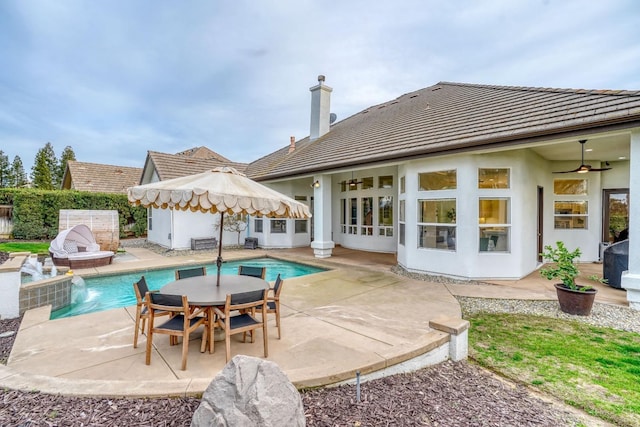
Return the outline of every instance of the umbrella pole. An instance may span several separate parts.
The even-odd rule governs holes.
[[[223,262],[221,255],[222,246],[223,228],[223,222],[224,212],[220,212],[221,216],[220,218],[220,222],[219,226],[220,226],[219,238],[218,255],[216,260],[217,270],[217,286],[219,286],[220,282],[220,276],[221,266]]]

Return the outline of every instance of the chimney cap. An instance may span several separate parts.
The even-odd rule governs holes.
[[[325,76],[323,75],[318,75],[318,82],[322,83],[323,82],[325,81]]]

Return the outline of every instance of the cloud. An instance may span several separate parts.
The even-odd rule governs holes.
[[[0,5],[0,55],[8,66],[0,68],[0,145],[11,157],[18,153],[29,168],[37,150],[50,140],[59,155],[67,144],[73,147],[79,160],[141,167],[147,150],[175,152],[203,144],[231,159],[248,162],[287,145],[291,134],[298,139],[308,135],[310,92],[318,74],[326,74],[326,84],[333,87],[332,110],[342,120],[360,110],[441,81],[553,87],[639,89],[640,37],[636,27],[640,13],[634,0],[584,3],[576,0],[518,1],[500,0],[443,2],[431,0],[401,0],[394,2],[348,1],[260,1],[214,2],[197,0],[181,3],[164,0],[149,2],[67,0],[63,1],[5,0]]]

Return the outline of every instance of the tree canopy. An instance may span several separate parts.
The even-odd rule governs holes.
[[[4,188],[9,187],[12,179],[11,174],[11,168],[9,163],[8,156],[0,149],[0,187]]]
[[[57,162],[52,144],[49,141],[45,146],[37,152],[32,170],[31,177],[33,187],[39,189],[50,190],[54,190],[54,173],[57,169]]]

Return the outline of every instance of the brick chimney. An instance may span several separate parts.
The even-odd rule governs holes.
[[[290,139],[290,145],[288,151],[289,154],[295,151],[296,145],[296,143],[295,136],[291,136]]]
[[[325,79],[325,75],[318,75],[318,85],[310,88],[311,94],[311,106],[310,129],[310,140],[312,141],[321,137],[330,131],[330,96],[333,89],[324,84]]]

